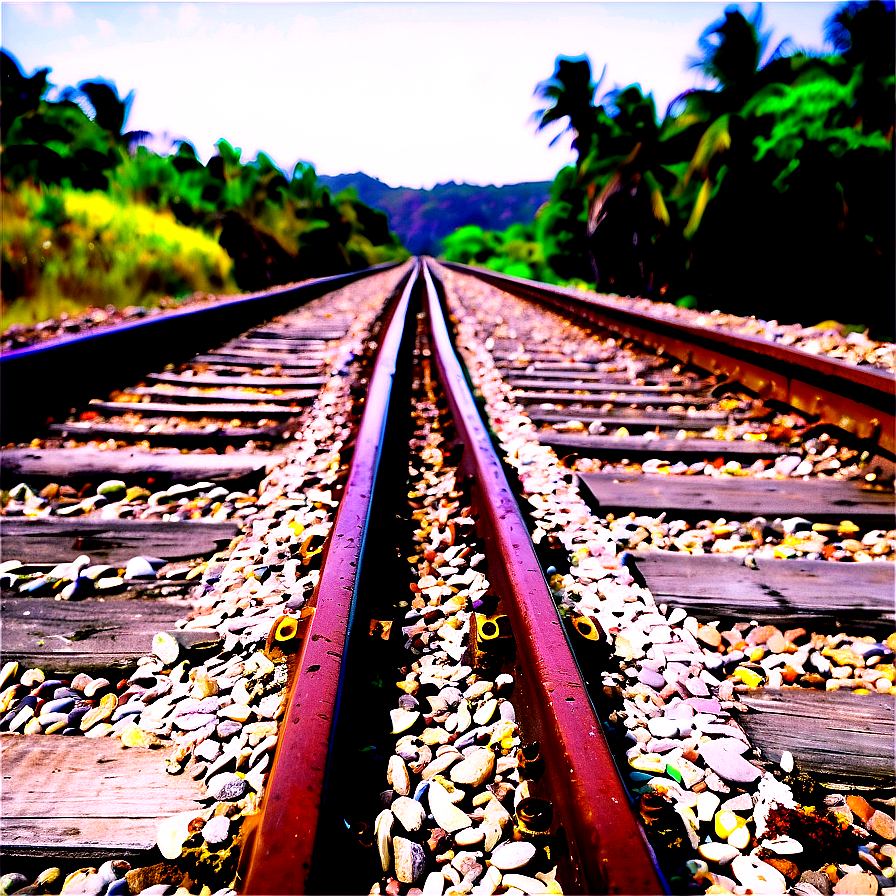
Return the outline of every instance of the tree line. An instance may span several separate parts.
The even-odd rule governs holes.
[[[125,130],[133,92],[122,99],[113,83],[97,80],[62,89],[51,99],[48,68],[26,77],[13,57],[4,51],[0,60],[2,87],[2,192],[4,223],[2,246],[2,287],[4,304],[52,292],[101,304],[122,294],[139,302],[149,294],[180,295],[195,289],[256,289],[351,270],[409,255],[389,229],[387,215],[362,204],[350,191],[333,196],[318,180],[313,166],[300,161],[289,177],[263,152],[250,162],[242,162],[241,151],[222,138],[206,165],[187,140],[176,141],[168,155],[148,147],[152,134]]]
[[[771,51],[760,5],[749,19],[734,6],[702,33],[693,63],[710,85],[676,96],[660,121],[652,98],[637,83],[602,93],[587,57],[557,56],[553,75],[535,88],[543,106],[534,118],[539,130],[562,122],[572,134],[576,163],[558,172],[550,200],[530,223],[497,232],[465,227],[444,241],[444,257],[555,283],[587,283],[604,292],[642,296],[761,317],[810,323],[826,319],[862,321],[892,336],[894,283],[894,5],[882,2],[848,3],[827,21],[825,35],[835,52],[813,56],[784,41]]]

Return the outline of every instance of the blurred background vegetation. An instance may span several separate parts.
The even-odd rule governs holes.
[[[587,57],[557,57],[554,74],[536,87],[543,107],[534,117],[539,130],[561,123],[572,134],[577,163],[558,172],[550,199],[529,223],[498,232],[468,225],[443,240],[443,257],[545,282],[595,285],[601,292],[645,296],[688,306],[809,324],[827,319],[871,325],[872,331],[892,339],[894,328],[894,54],[894,4],[875,2],[845,4],[826,24],[832,54],[811,57],[784,42],[772,49],[763,30],[761,5],[750,19],[734,7],[705,30],[691,64],[704,74],[709,87],[680,94],[659,120],[652,97],[635,84],[602,93]]]
[[[221,139],[216,154],[204,166],[189,143],[181,140],[170,155],[157,154],[145,145],[152,134],[124,130],[133,94],[121,99],[113,84],[87,81],[62,90],[50,101],[46,68],[28,78],[5,51],[0,59],[2,86],[2,291],[4,326],[41,320],[88,306],[150,304],[165,296],[182,297],[196,291],[230,292],[259,289],[313,277],[331,275],[409,256],[389,229],[387,215],[363,204],[350,192],[334,195],[318,181],[313,166],[300,162],[289,178],[262,152],[253,162],[243,163],[240,150]]]

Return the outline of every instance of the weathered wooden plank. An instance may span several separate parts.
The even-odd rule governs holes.
[[[214,428],[174,428],[168,424],[168,418],[143,418],[140,424],[130,426],[103,422],[82,422],[51,424],[48,428],[53,432],[61,433],[63,437],[87,440],[112,440],[130,442],[147,442],[157,445],[173,445],[185,447],[222,447],[228,444],[240,444],[249,441],[277,441],[284,427],[233,427],[218,425]]]
[[[213,369],[250,369],[254,370],[274,367],[284,370],[320,370],[322,366],[322,359],[301,358],[297,356],[287,356],[287,359],[279,358],[268,355],[264,358],[246,356],[235,354],[202,354],[194,356],[191,360],[190,364]]]
[[[287,350],[275,351],[270,348],[266,349],[241,348],[237,346],[232,348],[228,347],[212,350],[207,354],[214,358],[219,358],[224,356],[241,358],[246,360],[250,360],[256,363],[261,362],[279,364],[299,363],[301,361],[315,361],[319,363],[325,358],[324,353],[320,351],[304,350],[300,352]]]
[[[67,856],[104,857],[145,851],[154,848],[159,820],[176,813],[200,808],[201,786],[188,775],[168,776],[162,753],[139,748],[124,749],[116,738],[85,739],[51,735],[26,737],[1,734],[2,775],[3,855],[8,856],[28,856],[39,850],[46,858]]]
[[[153,556],[169,560],[182,560],[208,555],[229,542],[240,530],[236,522],[116,520],[77,519],[53,517],[30,520],[6,517],[0,524],[0,556],[3,560],[16,559],[24,563],[56,563],[70,561],[82,554],[88,554],[94,562],[124,566],[129,559],[137,555]]]
[[[704,438],[675,439],[604,435],[591,435],[544,430],[538,433],[539,441],[554,448],[558,454],[576,453],[586,457],[595,456],[605,459],[615,459],[625,457],[636,459],[672,457],[676,460],[709,460],[721,457],[749,464],[759,458],[774,457],[788,453],[788,447],[768,441],[719,440]]]
[[[297,376],[293,377],[267,376],[238,376],[199,374],[193,372],[175,373],[162,372],[147,375],[146,380],[152,382],[173,384],[187,386],[232,386],[236,387],[274,389],[319,386],[325,384],[328,378],[324,376]]]
[[[684,414],[658,411],[635,411],[624,408],[614,408],[606,411],[593,409],[570,408],[562,410],[540,408],[531,405],[526,411],[528,417],[535,423],[564,423],[571,420],[586,424],[597,423],[612,429],[623,426],[632,431],[641,432],[654,429],[671,430],[706,431],[725,423],[727,418],[711,413],[702,414],[698,416],[688,416]]]
[[[530,374],[535,371],[568,371],[573,374],[617,377],[621,380],[631,380],[628,375],[614,373],[608,370],[609,365],[593,362],[548,362],[531,360],[528,356],[524,357],[518,357],[514,354],[508,354],[492,351],[491,355],[497,367],[502,370]]]
[[[633,376],[627,371],[621,372],[618,364],[612,361],[590,360],[579,360],[575,361],[560,357],[553,353],[506,353],[498,351],[491,353],[498,368],[531,372],[536,371],[540,373],[564,371],[589,372],[630,382]],[[636,377],[662,376],[665,380],[663,368],[670,369],[662,361],[646,359],[646,363],[640,363]]]
[[[616,407],[605,410],[584,407],[554,408],[541,408],[536,406],[527,409],[527,413],[530,418],[546,421],[561,421],[571,419],[579,419],[583,421],[601,420],[606,419],[624,421],[643,421],[649,423],[653,421],[655,425],[668,422],[680,424],[680,428],[706,428],[717,426],[730,420],[739,418],[737,414],[718,411],[702,411],[698,414],[666,410],[647,410],[638,408]]]
[[[312,327],[269,327],[260,327],[250,331],[251,336],[266,339],[281,339],[281,338],[302,340],[307,339],[315,339],[329,341],[341,339],[347,335],[347,328],[327,327],[316,328]]]
[[[506,377],[507,382],[515,388],[560,388],[597,390],[601,388],[622,393],[649,394],[667,394],[671,393],[694,394],[705,393],[712,389],[712,385],[701,381],[681,381],[632,383],[629,379],[620,378],[616,380],[608,374],[556,371],[539,373],[532,372],[521,375],[511,375]]]
[[[695,555],[661,551],[627,552],[626,563],[651,591],[657,602],[682,607],[700,620],[756,620],[763,624],[774,624],[787,628],[805,627],[810,631],[834,632],[841,629],[850,633],[883,636],[893,631],[896,620],[893,597],[896,586],[896,565],[886,562],[864,563],[835,563],[827,561],[756,559],[756,568],[745,567],[739,557],[709,554]]]
[[[764,758],[778,762],[784,750],[789,750],[802,770],[816,775],[823,781],[839,784],[892,785],[894,777],[894,704],[892,696],[877,694],[857,695],[844,690],[826,692],[795,688],[753,690],[738,697],[751,711],[739,715],[738,720],[754,744],[762,750]]]
[[[612,369],[618,370],[618,364],[611,361],[604,360],[599,357],[595,358],[566,359],[552,352],[509,350],[496,349],[491,352],[492,357],[501,366],[509,365],[518,366],[543,365],[559,367],[565,369],[574,369],[578,364],[583,369],[610,371]]]
[[[633,407],[660,407],[679,406],[703,408],[713,403],[713,399],[693,396],[684,397],[665,394],[653,394],[647,395],[631,393],[621,393],[591,390],[586,383],[580,386],[570,386],[569,390],[575,389],[579,391],[532,390],[513,391],[510,396],[514,401],[524,404],[536,402],[569,403],[611,403]]]
[[[249,392],[244,390],[211,388],[195,384],[191,386],[178,386],[161,384],[155,387],[140,386],[132,387],[122,390],[123,394],[154,397],[160,399],[172,399],[182,402],[198,403],[204,402],[244,403],[253,401],[279,405],[306,404],[314,400],[319,393],[317,389],[295,390],[281,390],[279,394],[274,394],[273,390],[262,392]]]
[[[264,418],[287,419],[298,414],[301,409],[292,409],[266,403],[250,404],[226,403],[182,404],[163,402],[137,402],[92,400],[89,405],[91,410],[97,410],[119,415],[129,413],[134,413],[188,417],[216,417],[227,419],[248,417],[253,418]]]
[[[749,477],[668,476],[649,474],[612,474],[591,473],[578,476],[584,486],[584,497],[605,512],[611,509],[628,513],[633,510],[655,514],[666,512],[673,516],[747,518],[762,516],[771,518],[798,516],[809,519],[836,522],[847,519],[870,528],[893,528],[893,491],[880,491],[863,488],[863,483],[846,480],[761,479]]]
[[[262,352],[275,351],[291,352],[304,354],[309,351],[318,353],[327,347],[327,341],[318,339],[292,339],[280,337],[275,339],[271,338],[263,339],[241,338],[231,341],[220,349],[227,352],[237,349],[247,349],[258,350]]]
[[[75,674],[82,671],[92,674],[111,668],[122,669],[134,666],[139,658],[151,652],[152,639],[156,632],[175,629],[175,623],[189,613],[191,605],[188,600],[166,598],[121,600],[89,598],[79,602],[59,601],[49,598],[4,597],[0,603],[3,622],[2,658],[4,662],[15,660],[28,667],[40,667],[46,672]]]
[[[166,453],[129,449],[101,450],[82,447],[69,449],[38,448],[6,449],[0,452],[0,466],[4,481],[47,481],[90,480],[99,483],[102,478],[123,478],[130,484],[142,483],[149,478],[187,483],[200,481],[227,482],[259,480],[283,459],[279,456],[229,454],[221,455]]]

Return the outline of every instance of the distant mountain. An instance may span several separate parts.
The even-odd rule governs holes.
[[[424,254],[437,255],[443,238],[463,225],[477,225],[485,229],[503,230],[515,223],[525,223],[532,220],[538,208],[549,199],[551,182],[523,183],[499,187],[491,185],[484,187],[453,183],[439,184],[429,190],[400,187],[394,188],[361,172],[334,176],[318,175],[318,180],[334,194],[353,187],[361,202],[387,213],[391,230],[398,235],[409,251],[416,255]]]

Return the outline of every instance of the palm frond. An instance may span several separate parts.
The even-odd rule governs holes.
[[[684,231],[684,237],[690,239],[698,229],[711,195],[712,185],[710,179],[706,178],[703,183],[699,192],[692,212]]]
[[[689,182],[691,177],[696,174],[703,179],[707,176],[712,161],[732,146],[729,128],[730,116],[726,114],[715,120],[702,135],[684,178],[685,186]]]

